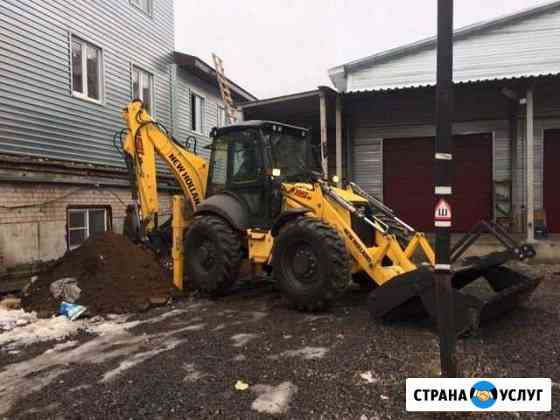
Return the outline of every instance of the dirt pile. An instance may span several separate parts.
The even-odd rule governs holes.
[[[154,256],[147,250],[133,244],[121,235],[108,232],[101,236],[84,242],[81,247],[69,252],[59,259],[49,271],[43,274],[30,286],[22,300],[23,308],[27,311],[36,311],[41,314],[48,316],[56,312],[60,304],[60,300],[53,297],[50,291],[50,284],[62,278],[71,277],[76,278],[81,293],[76,303],[87,307],[87,314],[91,316],[98,314],[135,312],[146,309],[150,301],[165,301],[170,295],[172,287],[170,276],[158,263]]]

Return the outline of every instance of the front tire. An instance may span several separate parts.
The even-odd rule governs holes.
[[[299,309],[313,311],[325,309],[340,293],[348,287],[351,278],[350,261],[344,242],[336,231],[321,221],[314,219],[302,217],[288,223],[283,227],[275,241],[272,264],[273,268],[273,274],[279,288],[290,302]]]
[[[185,272],[190,278],[195,288],[215,296],[220,296],[226,294],[234,284],[238,276],[241,264],[241,235],[222,219],[215,216],[199,216],[191,223],[187,230],[184,241],[184,258]]]

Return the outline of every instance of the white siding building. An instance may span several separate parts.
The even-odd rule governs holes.
[[[146,103],[152,115],[165,126],[182,142],[192,136],[198,138],[199,151],[205,154],[210,129],[219,123],[221,98],[214,70],[200,59],[174,51],[174,0],[107,0],[99,1],[73,0],[3,0],[0,10],[0,176],[0,270],[17,267],[28,270],[40,262],[60,257],[66,250],[74,247],[94,233],[111,229],[121,232],[126,206],[130,201],[129,182],[122,157],[114,146],[113,134],[123,128],[122,109],[132,98],[140,98]],[[239,103],[256,99],[230,80],[235,101]],[[162,190],[175,190],[176,184],[163,172],[160,178]],[[169,192],[162,194],[162,214],[169,212]]]

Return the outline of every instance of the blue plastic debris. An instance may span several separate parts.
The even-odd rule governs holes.
[[[65,316],[72,321],[80,317],[87,309],[85,306],[80,305],[66,302],[61,302],[58,313]]]

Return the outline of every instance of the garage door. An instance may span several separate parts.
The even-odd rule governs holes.
[[[382,171],[383,167],[382,156],[382,140],[373,138],[369,139],[353,139],[353,165],[352,169],[354,181],[368,192],[380,198],[382,194]]]
[[[548,228],[551,232],[560,233],[560,195],[558,191],[558,181],[560,178],[560,130],[546,130],[544,136],[544,172],[543,176],[544,198],[544,207],[546,211]]]
[[[406,139],[388,139],[383,141],[383,200],[399,214],[401,218],[419,230],[426,231],[433,231],[434,187],[434,138],[410,138]],[[478,221],[492,219],[492,143],[490,134],[454,136],[454,155],[455,171],[453,196],[451,202],[454,214],[453,231],[466,232]]]

